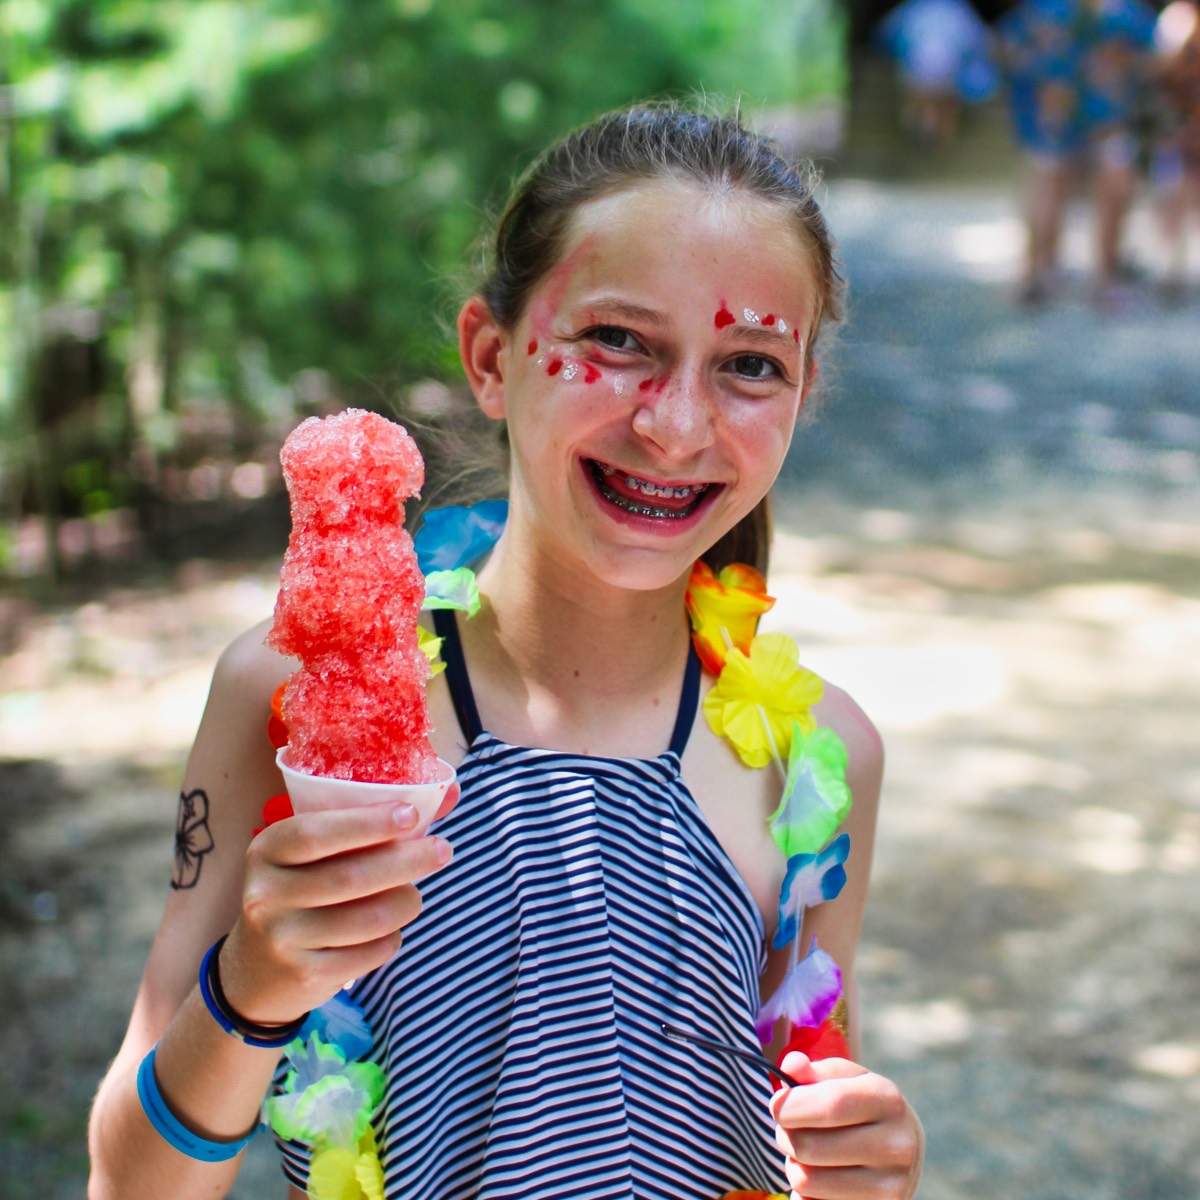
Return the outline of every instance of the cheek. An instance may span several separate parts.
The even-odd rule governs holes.
[[[726,412],[724,420],[725,432],[737,445],[746,460],[773,472],[778,471],[789,448],[794,431],[799,408],[797,400],[734,406]]]

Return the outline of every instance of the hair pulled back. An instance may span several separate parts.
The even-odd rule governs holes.
[[[488,268],[479,292],[498,324],[511,330],[522,316],[536,286],[559,262],[574,214],[585,204],[639,183],[666,180],[687,182],[716,195],[744,193],[779,207],[793,219],[798,235],[810,252],[817,299],[807,341],[810,354],[823,322],[841,320],[843,287],[831,236],[813,193],[817,176],[810,166],[789,162],[771,141],[748,130],[736,115],[710,115],[672,104],[639,106],[609,113],[572,132],[544,152],[518,181],[511,201],[498,222]],[[716,570],[735,560],[750,563],[765,573],[771,532],[769,502],[765,499],[703,557]]]

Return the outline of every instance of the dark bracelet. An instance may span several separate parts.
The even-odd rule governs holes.
[[[309,1017],[308,1012],[294,1021],[282,1026],[266,1026],[247,1021],[234,1010],[226,997],[221,984],[219,972],[219,953],[229,935],[223,935],[206,953],[199,970],[199,987],[206,1006],[216,1022],[229,1034],[252,1046],[266,1048],[279,1048],[285,1046],[297,1036]]]

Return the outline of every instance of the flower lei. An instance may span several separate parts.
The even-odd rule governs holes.
[[[778,921],[772,945],[776,951],[791,947],[791,961],[783,981],[760,1009],[755,1023],[760,1042],[769,1043],[778,1020],[788,1022],[788,1038],[782,1054],[801,1049],[812,1057],[848,1056],[846,1007],[843,999],[841,973],[834,959],[813,942],[801,957],[800,937],[804,910],[837,897],[846,882],[845,862],[850,850],[849,834],[832,837],[850,812],[852,798],[845,776],[849,753],[835,732],[818,726],[811,710],[823,698],[823,680],[800,665],[797,642],[785,633],[756,633],[759,617],[774,605],[761,574],[752,567],[734,563],[716,574],[705,564],[697,561],[688,580],[687,607],[698,656],[716,680],[702,707],[712,731],[728,739],[743,762],[754,768],[776,763],[783,776],[782,798],[767,823],[774,842],[788,860],[778,903]]]
[[[820,678],[800,666],[796,641],[781,633],[756,634],[759,617],[774,605],[760,572],[737,563],[716,574],[698,561],[689,578],[686,602],[695,647],[704,668],[717,679],[704,701],[703,713],[713,731],[727,738],[747,766],[764,767],[775,761],[784,777],[782,800],[768,821],[772,837],[787,860],[773,948],[792,947],[791,964],[781,984],[760,1009],[754,1025],[761,1042],[768,1042],[779,1019],[790,1023],[786,1052],[799,1048],[814,1058],[848,1054],[841,973],[833,959],[813,943],[802,958],[798,950],[804,909],[837,897],[844,885],[850,838],[846,834],[830,839],[849,811],[852,799],[844,777],[848,753],[836,733],[817,726],[811,711],[824,692]],[[290,1065],[281,1093],[266,1100],[265,1119],[281,1138],[306,1143],[312,1149],[307,1192],[311,1200],[385,1200],[383,1171],[371,1122],[384,1097],[384,1070],[369,1058],[375,1039],[362,1009],[344,990],[316,1010],[284,1053]],[[480,601],[474,573],[469,566],[497,541],[506,521],[507,501],[486,501],[469,508],[455,506],[429,512],[413,542],[427,589],[422,609],[451,608],[474,616]],[[275,748],[287,743],[280,686],[274,695],[267,734]],[[283,793],[266,801],[261,828],[292,815],[289,798]],[[420,646],[429,658],[431,676],[445,667],[437,660],[442,640],[420,627]],[[721,1200],[784,1200],[781,1194],[735,1190]]]

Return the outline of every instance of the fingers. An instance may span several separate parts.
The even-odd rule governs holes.
[[[385,938],[411,924],[420,913],[422,905],[420,893],[415,886],[407,885],[375,893],[356,901],[307,911],[304,915],[305,925],[304,939],[314,949],[335,949],[366,944]]]
[[[396,839],[412,832],[418,825],[418,814],[412,805],[403,802],[395,804],[371,804],[324,811],[302,813],[269,826],[250,847],[280,866],[298,866]]]
[[[922,1136],[919,1122],[894,1083],[842,1058],[810,1062],[802,1056],[787,1056],[782,1068],[799,1079],[812,1079],[798,1087],[781,1089],[772,1099],[771,1110],[777,1124],[776,1141],[787,1158],[788,1179],[795,1193],[807,1200],[837,1200],[868,1195],[906,1200],[913,1195],[922,1159]]]
[[[870,1122],[876,1119],[877,1099],[872,1081],[889,1084],[879,1076],[871,1076],[863,1066],[841,1059],[826,1059],[810,1062],[805,1056],[789,1054],[780,1066],[805,1086],[779,1090],[772,1099],[771,1110],[778,1124],[788,1129],[830,1129]],[[800,1059],[799,1073],[790,1069],[793,1058]]]
[[[294,909],[313,909],[333,906],[372,896],[393,887],[414,882],[432,873],[449,861],[452,851],[446,840],[435,836],[409,840],[398,839],[302,864],[282,866],[268,859],[247,873],[243,907],[250,917],[261,909],[272,909],[281,900]]]
[[[421,912],[421,898],[415,883],[444,866],[453,854],[449,844],[439,836],[411,837],[417,818],[410,805],[376,805],[328,812],[304,813],[266,828],[248,847],[241,915],[222,957],[230,972],[225,988],[232,1004],[249,1019],[275,1024],[328,999],[346,979],[360,976],[384,963],[399,950],[403,931]]]

